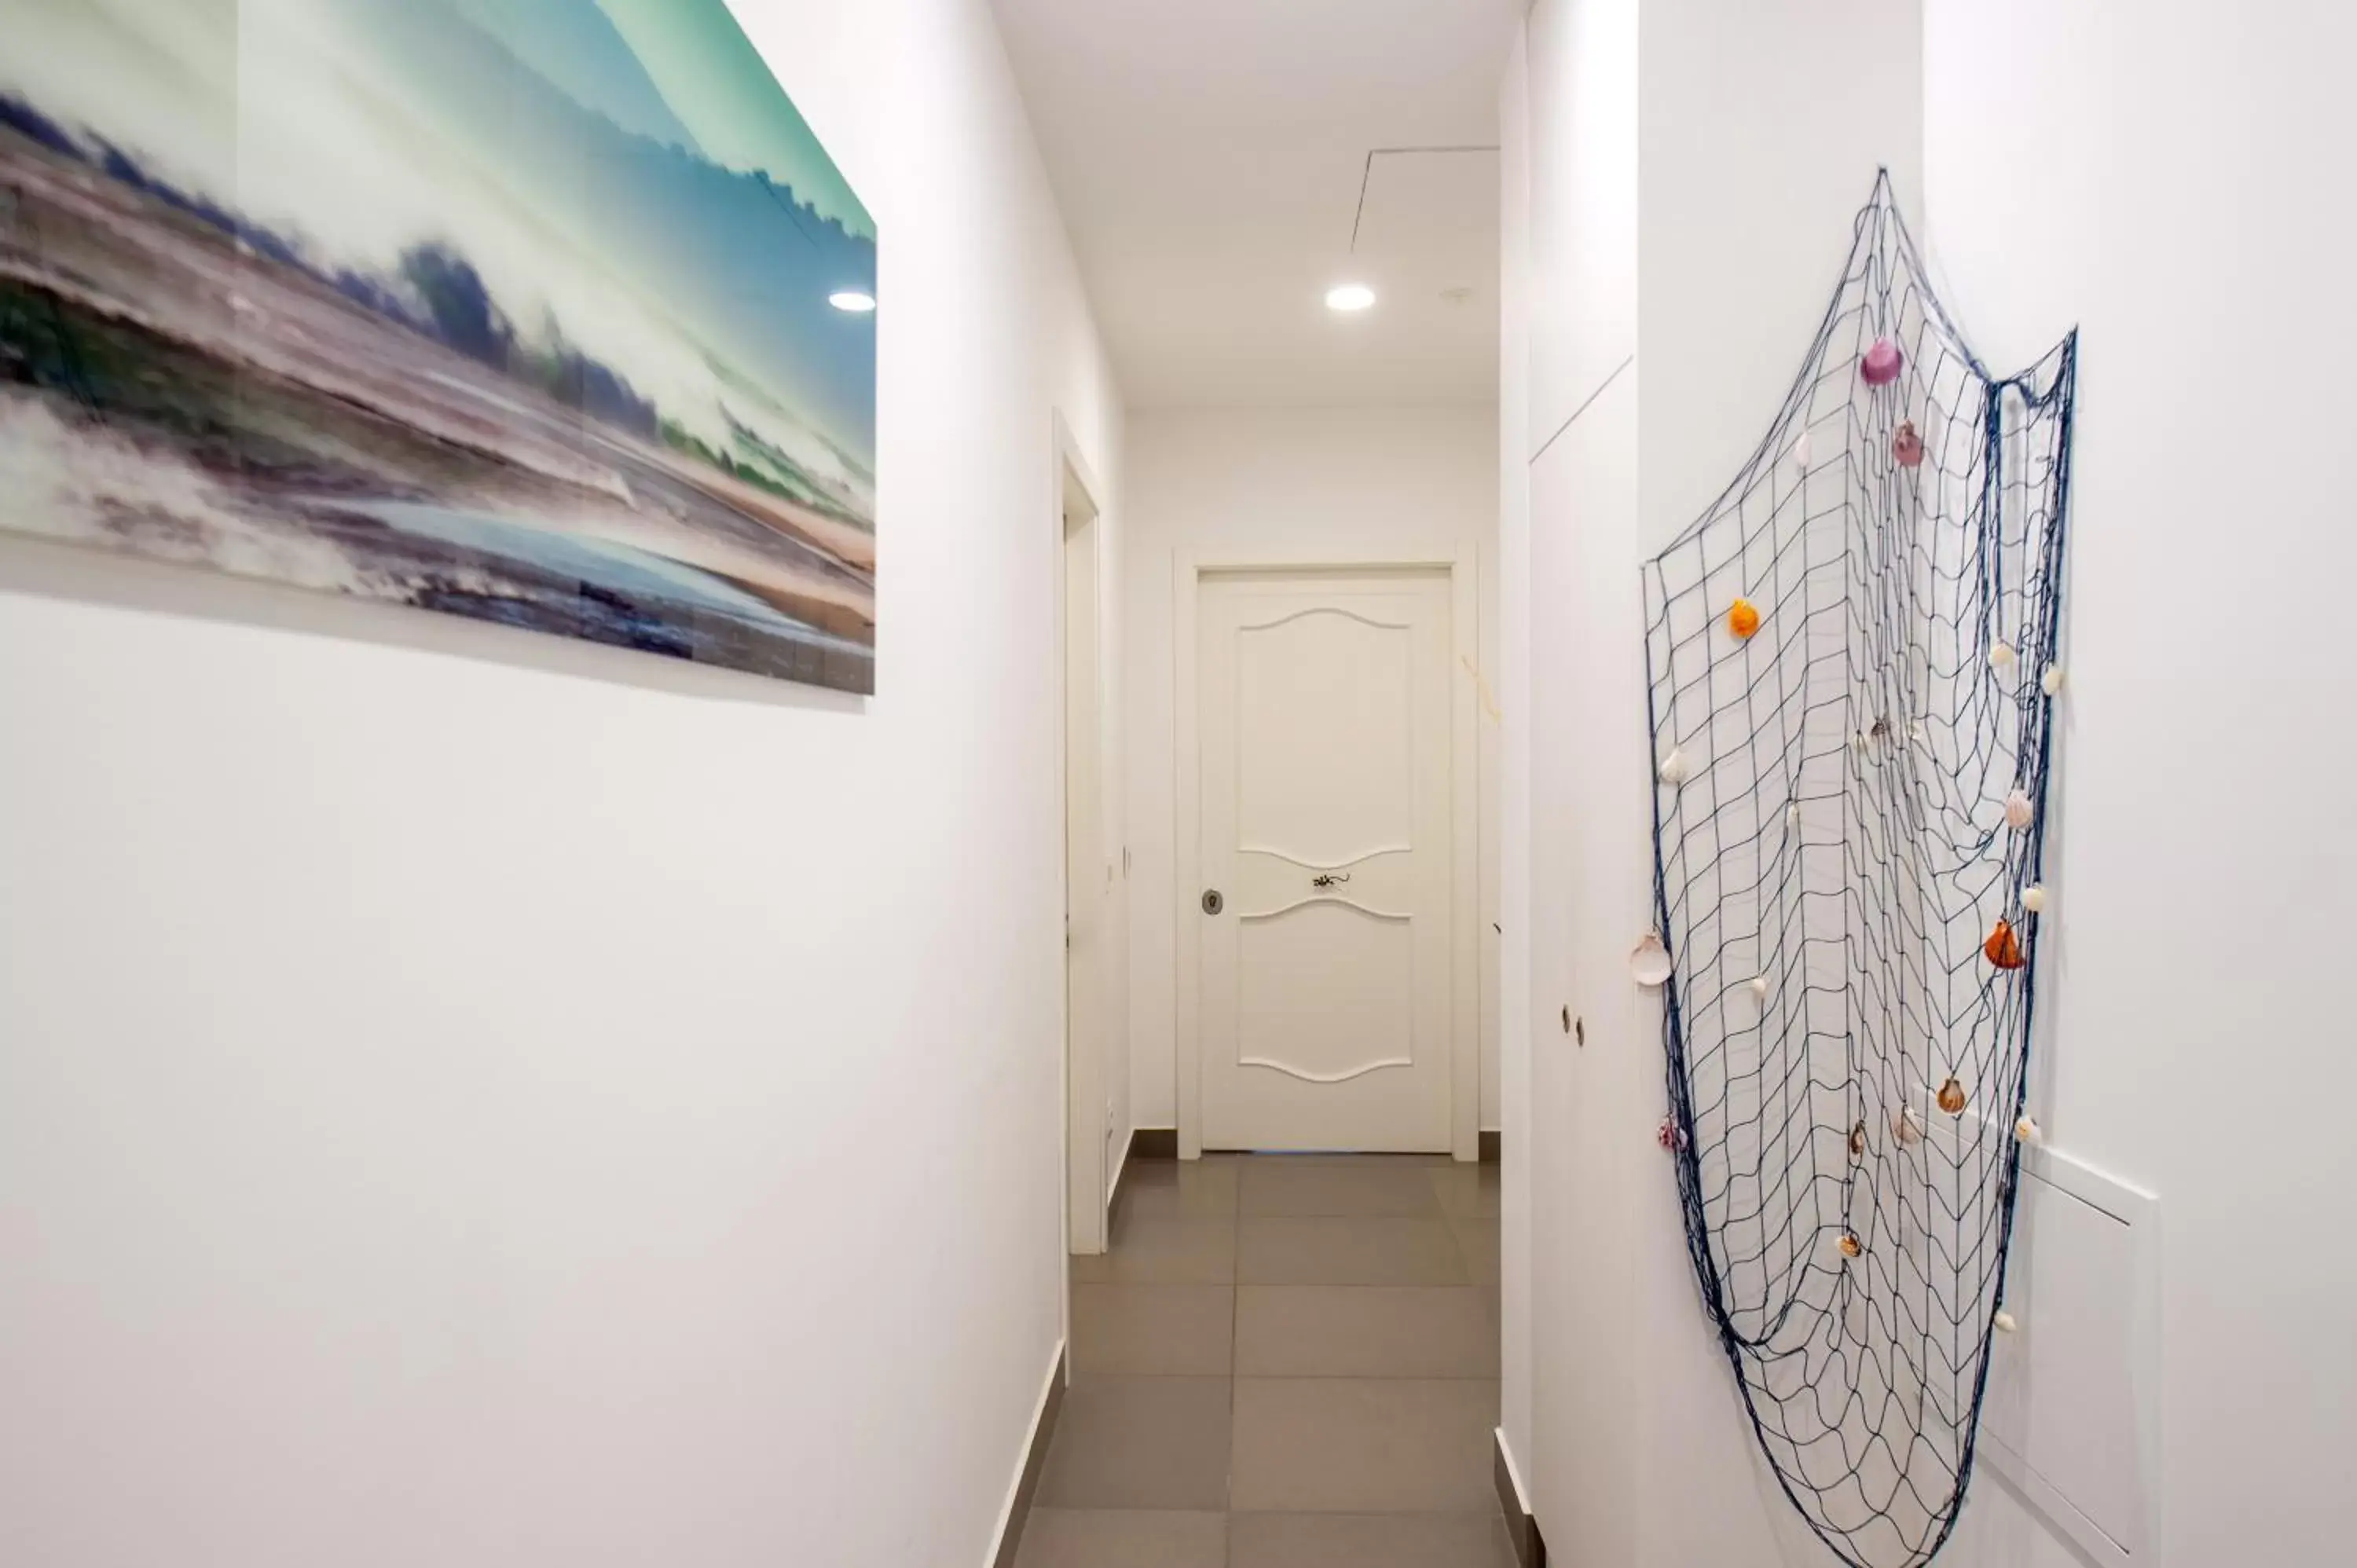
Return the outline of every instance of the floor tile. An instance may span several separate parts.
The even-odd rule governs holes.
[[[1076,1377],[1067,1394],[1037,1492],[1037,1505],[1051,1509],[1222,1510],[1227,1504],[1232,1429],[1230,1380],[1219,1378],[1158,1377]]]
[[[1497,1418],[1499,1384],[1492,1380],[1238,1378],[1235,1382],[1232,1507],[1239,1512],[1480,1512],[1495,1508],[1490,1437]]]
[[[1431,1177],[1443,1173],[1434,1168],[1405,1165],[1323,1162],[1297,1157],[1275,1156],[1247,1160],[1242,1169],[1241,1212],[1246,1216],[1290,1216],[1311,1217],[1378,1216],[1439,1218],[1444,1213]]]
[[[1446,1221],[1396,1217],[1345,1218],[1253,1217],[1239,1221],[1235,1278],[1242,1283],[1260,1284],[1377,1284],[1462,1285],[1473,1283],[1457,1240]]]
[[[1501,1249],[1496,1221],[1451,1220],[1452,1231],[1474,1283],[1494,1292],[1500,1287]]]
[[[1016,1560],[1016,1568],[1225,1568],[1228,1518],[1224,1513],[1130,1510],[1034,1509],[1028,1519]]]
[[[1494,1164],[1460,1164],[1425,1172],[1443,1208],[1452,1217],[1496,1219],[1501,1213],[1501,1167]]]
[[[1233,1369],[1243,1376],[1494,1379],[1500,1375],[1497,1326],[1480,1292],[1470,1287],[1329,1286],[1243,1286],[1237,1290]]]
[[[1081,1283],[1071,1286],[1071,1347],[1075,1374],[1227,1376],[1232,1370],[1235,1299],[1233,1287],[1224,1285]]]
[[[1240,1166],[1234,1159],[1211,1155],[1202,1161],[1133,1160],[1123,1174],[1115,1203],[1122,1211],[1141,1218],[1232,1216],[1237,1211]]]
[[[1515,1560],[1504,1523],[1493,1509],[1489,1513],[1406,1515],[1239,1513],[1232,1519],[1229,1568],[1514,1568]]]
[[[1234,1278],[1237,1223],[1233,1217],[1162,1218],[1121,1215],[1113,1228],[1111,1251],[1102,1255],[1073,1257],[1071,1278],[1076,1283],[1232,1283]]]

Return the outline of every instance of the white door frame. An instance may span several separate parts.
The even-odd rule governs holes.
[[[1374,570],[1448,572],[1451,585],[1451,650],[1463,675],[1451,674],[1452,898],[1450,1032],[1451,1152],[1457,1160],[1473,1162],[1479,1155],[1480,955],[1478,700],[1471,671],[1480,668],[1478,546],[1466,542],[1447,554],[1283,552],[1262,555],[1225,551],[1210,559],[1182,549],[1174,553],[1175,810],[1176,980],[1175,1034],[1178,1152],[1182,1159],[1197,1159],[1202,1154],[1200,995],[1201,915],[1198,648],[1200,588],[1203,576],[1236,573],[1297,572],[1308,574]]]
[[[1060,411],[1053,417],[1052,545],[1058,634],[1055,639],[1058,753],[1059,886],[1068,922],[1059,1004],[1062,1087],[1063,1244],[1070,1254],[1097,1254],[1106,1250],[1111,1191],[1103,1108],[1107,1089],[1105,1055],[1113,1036],[1107,1000],[1114,994],[1107,952],[1114,932],[1114,887],[1100,887],[1099,942],[1081,961],[1096,966],[1091,992],[1097,1016],[1076,1033],[1071,1009],[1072,953],[1068,942],[1073,874],[1070,851],[1071,780],[1075,759],[1069,755],[1068,591],[1066,564],[1070,527],[1065,520],[1076,500],[1090,512],[1096,589],[1092,596],[1096,722],[1098,827],[1101,840],[1113,796],[1103,763],[1110,698],[1105,639],[1107,580],[1103,490]]]

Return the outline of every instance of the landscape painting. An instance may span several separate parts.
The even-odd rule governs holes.
[[[875,223],[720,0],[0,0],[0,530],[862,693],[875,688]]]

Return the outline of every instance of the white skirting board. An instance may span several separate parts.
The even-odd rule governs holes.
[[[1052,1435],[1065,1385],[1066,1341],[1058,1340],[1030,1427],[996,1525],[986,1563],[991,1568],[1011,1568]]]

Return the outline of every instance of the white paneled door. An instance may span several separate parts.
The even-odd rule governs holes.
[[[1448,572],[1205,574],[1198,593],[1196,692],[1200,811],[1198,1016],[1201,1143],[1209,1148],[1446,1151],[1451,1148],[1453,896],[1452,587]]]

